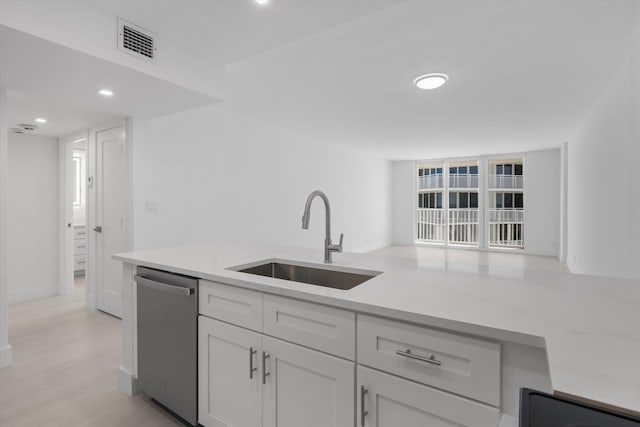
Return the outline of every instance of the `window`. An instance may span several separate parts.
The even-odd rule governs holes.
[[[478,160],[432,164],[418,164],[418,187],[417,240],[425,242],[477,246],[479,225]],[[425,177],[423,170],[427,169],[427,165],[429,170],[435,172],[435,176]],[[434,194],[434,203],[422,201],[430,194]],[[447,171],[446,177],[443,171]]]
[[[478,160],[457,160],[438,162],[421,162],[417,164],[418,191],[416,241],[443,244],[498,248],[524,248],[523,228],[524,222],[524,190],[523,186],[524,172],[522,158],[505,159],[491,159],[486,157]],[[481,174],[488,174],[481,179]]]
[[[488,194],[489,206],[487,219],[488,235],[488,247],[495,248],[524,248],[524,240],[523,236],[524,216],[523,158],[513,159],[489,160],[488,165],[489,178],[488,183]]]

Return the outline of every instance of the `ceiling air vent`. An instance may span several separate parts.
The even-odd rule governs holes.
[[[156,52],[155,39],[154,35],[148,31],[121,19],[118,19],[118,49],[122,51],[148,61],[154,61]]]

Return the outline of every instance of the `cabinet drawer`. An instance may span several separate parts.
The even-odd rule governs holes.
[[[204,280],[199,280],[199,313],[207,316],[257,331],[262,331],[262,294],[254,291]]]
[[[83,259],[75,259],[74,262],[74,271],[84,270],[86,265],[86,261]]]
[[[86,249],[87,245],[86,243],[86,239],[81,239],[79,240],[75,240],[74,243],[74,254],[86,254]]]
[[[440,426],[473,427],[495,427],[498,423],[500,414],[498,409],[397,377],[359,366],[357,370],[358,381],[357,396],[357,425],[371,427],[396,426]]]
[[[264,295],[264,333],[322,351],[352,360],[355,360],[355,313],[318,304],[311,303],[270,295]]]
[[[74,239],[85,239],[87,234],[86,228],[84,227],[80,228],[74,228],[74,233],[73,231]]]
[[[500,343],[492,342],[437,330],[365,315],[358,315],[358,362],[379,369],[416,381],[430,385],[497,406],[500,404]]]

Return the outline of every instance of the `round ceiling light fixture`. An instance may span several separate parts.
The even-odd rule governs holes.
[[[254,0],[255,2],[256,3],[260,5],[265,5],[270,1],[268,0]]]
[[[114,93],[113,91],[109,89],[104,88],[96,91],[99,94],[106,97],[110,97],[114,95]]]
[[[438,88],[445,84],[449,79],[448,75],[441,73],[430,73],[419,76],[413,80],[414,85],[421,89],[426,90],[430,90]]]
[[[47,123],[47,119],[43,118],[42,118],[38,117],[40,118],[35,118],[35,122],[43,124]]]

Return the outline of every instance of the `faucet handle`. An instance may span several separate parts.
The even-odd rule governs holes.
[[[337,246],[337,252],[341,253],[342,251],[343,239],[344,235],[342,232],[340,235],[339,244]]]

